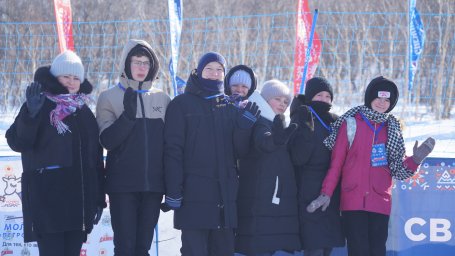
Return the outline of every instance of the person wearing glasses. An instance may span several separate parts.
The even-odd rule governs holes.
[[[163,152],[164,140],[163,136],[165,111],[171,98],[161,90],[152,86],[159,69],[159,64],[156,54],[146,41],[130,39],[125,46],[120,61],[120,79],[117,85],[101,93],[98,100],[96,116],[100,131],[100,142],[107,151],[106,167],[107,171],[105,188],[110,200],[111,223],[114,234],[114,254],[123,256],[134,255],[147,255],[153,239],[153,230],[157,223],[159,217],[161,200],[164,193]]]

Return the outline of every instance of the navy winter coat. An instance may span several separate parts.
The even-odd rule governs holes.
[[[102,187],[104,174],[102,151],[98,137],[98,127],[94,116],[90,109],[85,105],[74,113],[62,120],[72,131],[59,135],[55,127],[50,124],[49,114],[55,108],[56,104],[46,98],[45,102],[38,115],[34,118],[30,117],[25,102],[14,122],[6,133],[7,143],[14,151],[21,152],[23,171],[21,182],[22,190],[22,201],[24,224],[24,242],[36,241],[35,235],[42,233],[49,233],[76,230],[84,231],[88,233],[92,230],[94,217],[98,206],[105,207],[104,194]],[[43,90],[55,94],[69,93],[50,73],[50,67],[40,67],[35,74],[35,80],[43,85]],[[91,85],[86,79],[81,85],[80,93],[88,94],[93,90]]]
[[[166,195],[175,198],[183,197],[182,207],[174,212],[174,227],[178,229],[204,229],[233,228],[237,226],[237,211],[236,202],[238,186],[238,176],[236,166],[236,155],[247,151],[251,129],[240,129],[237,125],[239,110],[226,100],[223,94],[215,97],[207,97],[199,82],[197,75],[194,71],[188,80],[185,93],[174,98],[169,105],[166,113],[165,136],[165,169]]]
[[[308,106],[304,105],[303,100],[295,98],[291,106],[291,121],[298,124],[298,129],[294,137],[290,143],[290,150],[297,177],[299,193],[300,233],[302,245],[303,249],[318,249],[344,246],[344,236],[342,232],[341,220],[339,208],[340,200],[339,186],[331,198],[330,206],[324,211],[318,210],[313,213],[308,213],[305,208],[315,199],[320,195],[322,184],[330,165],[331,153],[322,142],[329,135],[329,131],[323,126],[314,114],[310,111]],[[336,119],[336,115],[327,112],[318,114],[324,121],[328,125]]]

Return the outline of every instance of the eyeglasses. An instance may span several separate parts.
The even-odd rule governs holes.
[[[131,64],[137,67],[141,67],[144,66],[146,68],[150,68],[150,62],[148,61],[143,61],[145,62],[140,61],[136,61],[138,60],[130,62],[133,63]]]

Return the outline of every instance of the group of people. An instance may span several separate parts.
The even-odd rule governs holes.
[[[334,247],[344,246],[346,240],[349,256],[384,256],[390,211],[392,178],[403,179],[411,177],[425,157],[432,151],[435,141],[430,137],[420,145],[416,142],[412,157],[406,157],[400,122],[390,111],[396,106],[399,94],[395,82],[383,77],[374,78],[366,88],[364,104],[351,109],[339,117],[330,112],[334,96],[331,84],[324,78],[316,77],[306,81],[305,94],[292,97],[289,86],[275,79],[264,82],[258,92],[257,76],[250,67],[243,65],[234,66],[226,73],[227,62],[221,54],[212,51],[202,56],[189,76],[184,93],[171,100],[167,94],[153,86],[160,67],[156,53],[146,41],[130,39],[124,48],[120,60],[119,83],[98,95],[95,117],[87,105],[92,86],[85,77],[82,61],[74,52],[66,51],[58,55],[50,65],[38,68],[26,92],[26,100],[14,122],[6,133],[7,142],[12,149],[22,154],[22,194],[25,242],[37,241],[40,255],[78,255],[87,235],[99,221],[106,205],[105,194],[109,196],[115,255],[148,255],[160,211],[174,210],[174,228],[181,230],[181,254],[187,256],[221,255],[231,256],[235,254],[269,256],[279,251],[291,254],[303,250],[305,256],[328,256]],[[284,114],[290,105],[290,121],[286,122]],[[103,163],[103,148],[107,150],[106,164]]]

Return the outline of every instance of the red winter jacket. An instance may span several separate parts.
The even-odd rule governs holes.
[[[341,195],[340,210],[345,211],[356,210],[360,210],[390,215],[391,207],[391,197],[392,179],[390,170],[388,166],[372,167],[370,162],[374,133],[358,113],[355,117],[357,126],[355,136],[352,144],[350,148],[347,136],[347,126],[345,121],[341,126],[332,152],[331,165],[325,178],[322,186],[321,193],[331,196],[341,176]],[[380,131],[377,136],[376,144],[386,143],[387,137],[387,123]],[[411,157],[405,157],[404,164],[408,169],[416,171],[418,166]],[[380,123],[375,126],[379,127]]]

